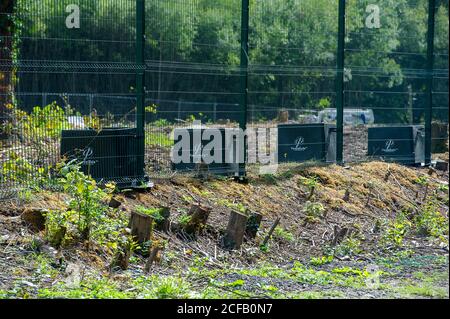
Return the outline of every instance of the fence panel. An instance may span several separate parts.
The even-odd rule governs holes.
[[[414,164],[437,159],[448,160],[448,0],[211,0],[7,0],[0,5],[0,144],[0,197],[8,197],[24,187],[35,186],[40,177],[51,175],[53,166],[63,157],[79,157],[90,173],[127,184],[145,182],[144,171],[152,178],[173,176],[175,172],[198,172],[203,165],[175,165],[172,161],[172,148],[182,128],[193,134],[200,120],[203,128],[227,129],[236,128],[248,129],[246,164],[305,162],[360,162],[374,159]],[[222,163],[208,167],[218,174],[243,173],[243,168]],[[191,159],[199,149],[192,142],[186,151]],[[102,155],[93,155],[93,145],[101,149]],[[262,165],[248,165],[244,168],[250,172]],[[231,146],[222,143],[221,152]],[[91,170],[96,162],[100,168]]]
[[[336,146],[336,136],[333,131],[325,140],[323,123],[336,122],[336,75],[338,34],[338,2],[329,0],[293,0],[289,1],[277,0],[260,0],[251,2],[250,9],[249,87],[248,106],[249,127],[272,129],[276,134],[270,152],[277,143],[279,147],[276,153],[279,162],[289,162],[313,160],[325,161],[324,152],[331,144]]]
[[[448,155],[449,147],[448,143],[449,133],[449,56],[449,44],[448,39],[449,35],[448,4],[449,2],[445,0],[435,1],[435,27],[434,50],[434,62],[433,83],[432,94],[433,92],[432,109],[432,160],[442,159],[448,162]]]
[[[244,113],[242,103],[240,60],[241,0],[154,0],[146,2],[147,39],[146,54],[146,96],[147,114],[146,137],[146,152],[147,170],[151,176],[170,176],[172,169],[170,154],[174,139],[172,131],[184,128],[192,128],[195,121],[200,121],[209,128],[229,128],[241,126]],[[187,165],[188,169],[177,166],[177,170],[195,171],[196,166]],[[217,172],[229,170],[225,164],[215,168]],[[192,153],[193,143],[187,152]]]
[[[377,1],[356,0],[347,2],[345,57],[345,108],[344,112],[345,124],[345,141],[344,156],[347,163],[377,159],[398,161],[407,164],[419,164],[425,162],[429,135],[427,129],[431,121],[427,114],[430,106],[427,89],[430,62],[428,46],[433,43],[428,41],[429,5],[435,2],[427,0],[401,1],[392,2],[383,0]],[[441,13],[448,10],[448,4],[439,3]],[[434,92],[435,97],[440,93]],[[445,123],[448,127],[448,118]],[[446,32],[448,36],[448,23]]]
[[[136,42],[135,0],[94,1],[86,0],[46,0],[42,1],[16,0],[13,12],[1,13],[11,24],[14,31],[2,36],[2,42],[7,44],[10,52],[2,54],[1,71],[9,77],[8,90],[2,90],[2,115],[3,131],[8,136],[2,140],[2,151],[0,161],[1,171],[0,184],[4,193],[13,193],[25,186],[36,186],[40,177],[51,174],[53,166],[63,157],[83,157],[84,170],[115,180],[122,176],[119,170],[139,156],[136,149],[132,147],[121,153],[116,146],[109,143],[113,134],[116,141],[134,134],[136,111],[135,86],[137,66],[135,62]],[[103,150],[96,150],[86,162],[86,154],[76,154],[96,147]],[[103,163],[111,167],[98,167]],[[125,131],[115,131],[111,128],[120,129]],[[139,173],[127,173],[132,176]]]

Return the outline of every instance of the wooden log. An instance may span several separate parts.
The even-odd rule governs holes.
[[[230,250],[239,249],[243,242],[248,220],[248,216],[239,212],[235,211],[231,211],[230,217],[225,236],[223,237],[222,242],[223,247]]]
[[[276,219],[276,220],[271,227],[262,244],[262,246],[266,246],[268,243],[273,233],[280,222],[281,218],[280,217]]]
[[[246,227],[245,235],[249,238],[251,239],[255,239],[261,224],[263,216],[261,214],[257,213],[250,213],[249,216]]]
[[[137,212],[133,211],[131,214],[129,226],[131,230],[131,234],[136,242],[139,244],[142,244],[150,240],[151,238],[153,227],[153,219],[151,216],[147,215]]]
[[[184,232],[190,235],[195,235],[199,233],[205,226],[209,217],[210,211],[211,213],[211,208],[209,207],[202,206],[197,204],[192,206],[188,214],[190,217],[189,221],[188,221],[184,227]]]
[[[170,227],[170,219],[169,221],[170,215],[170,208],[168,207],[161,207],[160,210],[161,219],[157,220],[156,221],[155,229],[159,231],[166,232],[168,232]]]

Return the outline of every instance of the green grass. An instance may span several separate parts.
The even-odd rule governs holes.
[[[147,146],[157,146],[165,148],[169,148],[173,146],[173,140],[169,138],[167,134],[159,132],[147,132],[145,142]]]
[[[438,287],[434,287],[428,284],[417,284],[415,285],[409,285],[402,287],[396,289],[396,292],[400,293],[401,296],[407,298],[412,298],[416,296],[431,298],[436,298],[443,299],[449,297],[448,292],[443,288]]]

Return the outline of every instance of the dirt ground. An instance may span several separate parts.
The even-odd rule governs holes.
[[[448,265],[448,232],[439,238],[421,236],[412,232],[403,237],[401,245],[383,241],[383,225],[395,221],[404,211],[414,217],[432,196],[438,203],[439,212],[448,223],[448,174],[430,169],[420,169],[379,162],[345,166],[325,166],[293,165],[283,166],[276,175],[250,176],[248,183],[238,183],[229,179],[213,177],[201,180],[181,175],[155,181],[155,187],[148,191],[115,195],[120,204],[119,210],[129,214],[139,206],[152,207],[169,206],[173,225],[197,202],[212,208],[206,227],[194,241],[173,232],[165,233],[155,232],[155,237],[168,241],[159,263],[153,267],[151,273],[161,278],[181,278],[186,281],[194,295],[208,298],[207,289],[219,290],[224,297],[245,298],[261,297],[268,298],[449,298]],[[43,232],[34,232],[19,216],[28,208],[65,209],[65,195],[44,192],[35,195],[29,201],[5,203],[0,209],[0,296],[34,298],[52,289],[71,276],[66,265],[74,265],[84,273],[112,281],[122,293],[133,293],[137,288],[130,283],[141,276],[149,276],[144,273],[145,257],[135,255],[128,270],[111,272],[108,267],[112,257],[107,250],[94,245],[87,249],[82,243],[56,250],[45,244]],[[256,240],[247,240],[239,250],[231,252],[221,249],[220,240],[227,225],[230,211],[243,208],[263,215],[263,220]],[[272,236],[267,247],[260,246],[276,218],[280,218],[279,231]],[[321,216],[311,218],[308,208],[311,203],[322,205]],[[375,288],[367,283],[374,267],[377,284]],[[29,245],[37,240],[44,242],[39,253]],[[305,182],[312,179],[316,181],[313,193]],[[417,182],[424,178],[429,181],[427,185]],[[326,261],[322,258],[332,255],[332,259]]]

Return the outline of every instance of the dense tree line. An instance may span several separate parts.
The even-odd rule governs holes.
[[[97,93],[126,95],[134,92],[133,64],[117,67],[117,63],[132,63],[135,58],[135,0],[98,1],[76,0],[17,0],[16,11],[22,23],[20,50],[20,58],[24,60],[47,60],[97,62],[108,62],[108,69],[72,64],[53,73],[43,70],[21,74],[19,90],[31,92]],[[338,0],[250,0],[249,103],[258,117],[272,117],[278,108],[295,109],[317,109],[335,106],[335,73],[337,48]],[[157,101],[181,101],[237,104],[240,96],[240,68],[241,0],[153,0],[146,2],[146,49],[148,98]],[[416,122],[422,120],[424,103],[428,0],[347,0],[345,107],[375,108],[378,121],[401,123],[407,122],[407,107],[413,108]],[[435,49],[436,53],[436,67],[443,72],[435,82],[435,92],[448,91],[448,0],[437,0]],[[65,28],[66,5],[76,3],[80,6],[81,24],[79,29]],[[435,99],[436,106],[448,104],[448,95],[438,94]],[[374,15],[373,4],[379,7],[379,26]],[[436,118],[447,113],[437,109]],[[164,102],[160,102],[160,111],[164,112]],[[367,25],[368,19],[376,27]]]

